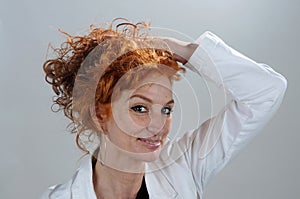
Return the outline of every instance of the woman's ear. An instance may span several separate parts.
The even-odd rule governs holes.
[[[94,124],[97,128],[101,128],[99,119],[98,118],[96,113],[95,106],[90,106],[89,110],[91,117],[92,120]]]
[[[106,130],[105,123],[108,119],[107,111],[105,106],[99,105],[101,106],[95,107],[96,106],[91,106],[89,109],[92,120],[96,127],[98,129],[105,133],[107,129]]]

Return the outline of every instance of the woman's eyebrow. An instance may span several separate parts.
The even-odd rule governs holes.
[[[154,102],[150,99],[142,95],[136,94],[134,95],[133,95],[128,99],[131,99],[137,97],[142,99],[150,103],[152,103]],[[165,104],[174,104],[174,100],[172,98],[170,101]]]
[[[174,104],[175,103],[173,99],[170,100],[170,101],[165,104]]]

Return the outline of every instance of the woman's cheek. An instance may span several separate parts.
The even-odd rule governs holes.
[[[150,122],[150,117],[147,115],[138,115],[134,113],[132,113],[131,115],[130,113],[131,122],[132,126],[131,124],[132,129],[131,131],[133,135],[131,136],[137,137],[141,137],[143,133],[149,124]]]
[[[171,128],[172,122],[172,118],[170,115],[166,120],[165,127],[167,130],[169,132]]]
[[[172,119],[170,116],[166,121],[164,129],[163,137],[164,141],[165,139],[170,132],[172,124]]]
[[[130,112],[132,111],[127,111],[117,115],[119,116],[117,116],[115,119],[117,125],[120,130],[129,135],[135,137],[140,137],[140,133],[146,128],[150,121],[149,116],[143,115],[138,115],[135,113]]]
[[[133,113],[131,113],[130,115],[130,119],[131,118],[133,123],[136,127],[137,128],[146,128],[149,124],[150,123],[150,119],[149,115],[146,115],[145,113],[145,115]]]

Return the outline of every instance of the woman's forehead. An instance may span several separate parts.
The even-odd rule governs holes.
[[[147,101],[151,103],[154,103],[165,104],[171,101],[172,101],[173,97],[172,92],[172,86],[170,82],[164,82],[158,81],[156,82],[150,81],[148,82],[140,85],[130,89],[126,89],[122,91],[121,90],[121,95],[119,97],[115,96],[117,97],[117,101],[123,104],[123,103],[127,103],[131,100],[140,100]]]
[[[121,87],[125,85],[127,85],[130,87],[126,88],[121,89],[121,90],[117,89],[118,92],[113,92],[112,97],[112,101],[114,101],[119,100],[124,102],[128,101],[131,97],[132,96],[138,94],[138,95],[142,95],[149,98],[155,98],[153,97],[162,98],[167,98],[170,100],[172,97],[172,82],[169,78],[169,77],[158,72],[152,72],[141,78],[137,81],[136,81],[132,84],[127,84],[125,83],[129,80],[124,79],[125,81],[123,84],[121,79],[118,83],[115,88]]]
[[[130,100],[131,99],[134,97],[138,97],[144,99],[144,98],[153,99],[160,100],[158,99],[165,100],[170,100],[172,97],[172,89],[170,86],[156,83],[150,83],[152,84],[147,84],[140,87],[133,91],[129,96]]]
[[[159,75],[156,73],[157,74],[149,75],[142,80],[142,81],[137,83],[131,90],[133,90],[132,94],[141,93],[148,93],[159,94],[160,92],[167,93],[172,93],[172,83],[170,79],[167,76],[163,75]]]

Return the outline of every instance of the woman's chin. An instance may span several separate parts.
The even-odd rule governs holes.
[[[160,147],[154,151],[147,152],[143,153],[137,153],[134,155],[135,159],[146,162],[152,162],[157,160],[158,159],[161,152],[161,147]]]

